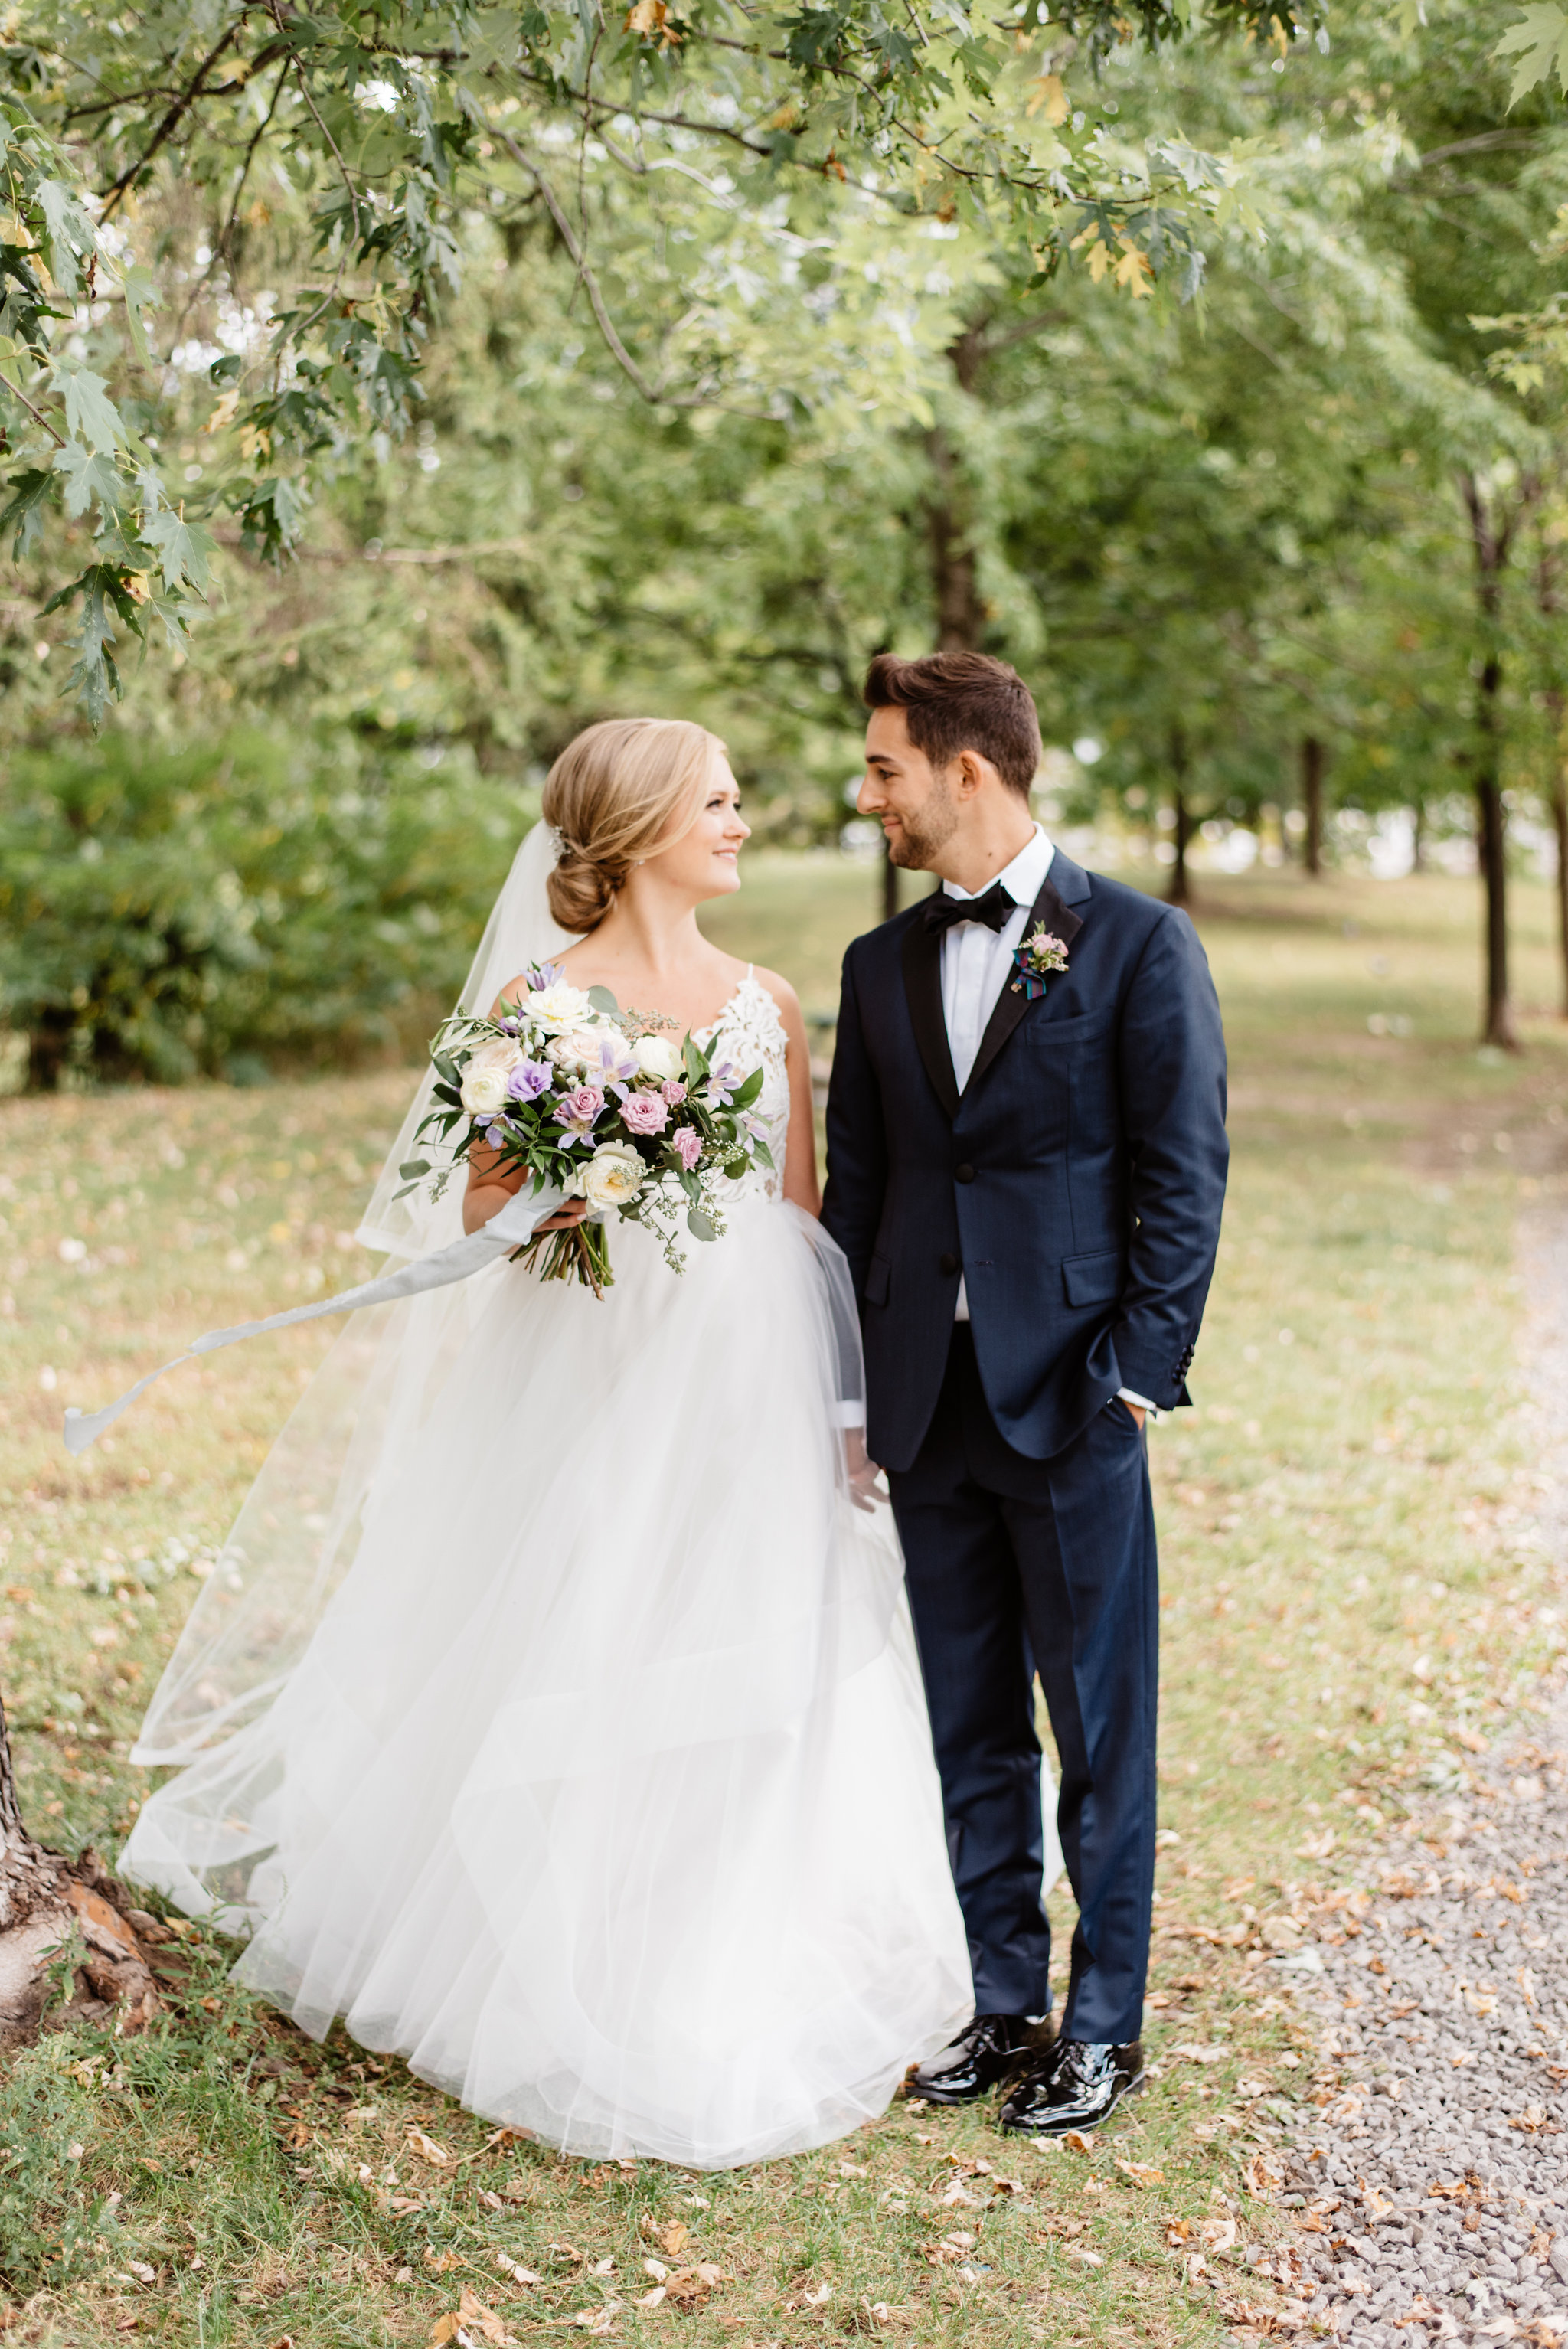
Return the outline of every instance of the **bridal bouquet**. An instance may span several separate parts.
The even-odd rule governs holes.
[[[674,1235],[685,1195],[686,1228],[698,1239],[714,1240],[724,1229],[721,1190],[757,1164],[773,1162],[749,1110],[764,1082],[761,1067],[746,1072],[704,1051],[690,1035],[677,1045],[664,1020],[621,1009],[608,989],[573,988],[556,965],[528,969],[517,1001],[503,999],[499,1019],[454,1014],[432,1040],[436,1106],[420,1123],[417,1142],[449,1153],[431,1182],[437,1198],[475,1147],[498,1152],[497,1175],[521,1170],[535,1195],[553,1186],[588,1202],[590,1213],[578,1226],[539,1236],[514,1256],[547,1278],[576,1278],[600,1294],[612,1281],[605,1220],[612,1210],[656,1232],[672,1270],[685,1266]],[[406,1193],[434,1173],[429,1159],[417,1156],[399,1167]]]

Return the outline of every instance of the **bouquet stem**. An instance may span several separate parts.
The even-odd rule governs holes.
[[[538,1236],[511,1258],[537,1272],[542,1280],[576,1278],[582,1285],[590,1286],[602,1300],[604,1290],[614,1283],[610,1263],[608,1232],[603,1224],[586,1222]]]

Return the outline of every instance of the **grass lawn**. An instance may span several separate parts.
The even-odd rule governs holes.
[[[1241,2247],[1281,2232],[1265,2195],[1269,2150],[1326,2083],[1292,2002],[1290,1956],[1306,1927],[1374,1881],[1377,1835],[1416,1787],[1441,1787],[1535,1695],[1562,1633],[1555,1568],[1532,1527],[1534,1468],[1512,1426],[1521,1301],[1512,1253],[1517,1201],[1562,1194],[1568,1177],[1568,1030],[1556,1021],[1547,893],[1522,886],[1515,904],[1526,1054],[1500,1061],[1474,1050],[1478,903],[1469,884],[1263,876],[1206,883],[1198,917],[1222,995],[1233,1052],[1236,1164],[1218,1278],[1192,1380],[1198,1407],[1152,1432],[1165,1585],[1161,1878],[1147,2034],[1157,2078],[1092,2147],[1038,2151],[998,2137],[983,2116],[907,2108],[820,2155],[726,2178],[569,2160],[497,2135],[339,2035],[319,2050],[224,1982],[224,1951],[196,1930],[172,1947],[168,2026],[137,2042],[79,2032],[49,2036],[0,2083],[0,2271],[12,2339],[88,2349],[127,2337],[246,2349],[434,2342],[464,2305],[469,2341],[610,2333],[624,2343],[791,2344],[858,2331],[907,2343],[1211,2342],[1269,2291],[1217,2261],[1219,2289],[1182,2281],[1204,2221],[1235,2216]],[[0,1103],[1,1646],[30,1820],[53,1841],[114,1848],[145,1788],[123,1760],[143,1702],[252,1472],[327,1340],[311,1327],[181,1370],[79,1464],[57,1441],[63,1403],[98,1404],[195,1334],[364,1276],[350,1230],[409,1082],[385,1073],[245,1092],[137,1092]],[[841,944],[872,915],[875,874],[834,862],[758,858],[748,890],[713,916],[716,936],[795,978],[809,1011],[830,1011]],[[691,2280],[649,2309],[645,2257]]]

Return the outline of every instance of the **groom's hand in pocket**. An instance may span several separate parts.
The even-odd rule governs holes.
[[[879,1487],[880,1465],[870,1459],[866,1450],[863,1428],[852,1427],[844,1433],[846,1467],[851,1501],[857,1508],[868,1513],[873,1512],[888,1496]]]

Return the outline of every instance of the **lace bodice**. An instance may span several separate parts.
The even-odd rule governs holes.
[[[758,1168],[744,1176],[729,1195],[759,1196],[776,1203],[783,1198],[783,1176],[789,1116],[789,1090],[787,1065],[787,1038],[776,1000],[750,966],[714,1024],[693,1032],[706,1050],[719,1042],[743,1075],[760,1063],[765,1071],[762,1090],[750,1112],[764,1128],[763,1135],[774,1161],[773,1169]]]

